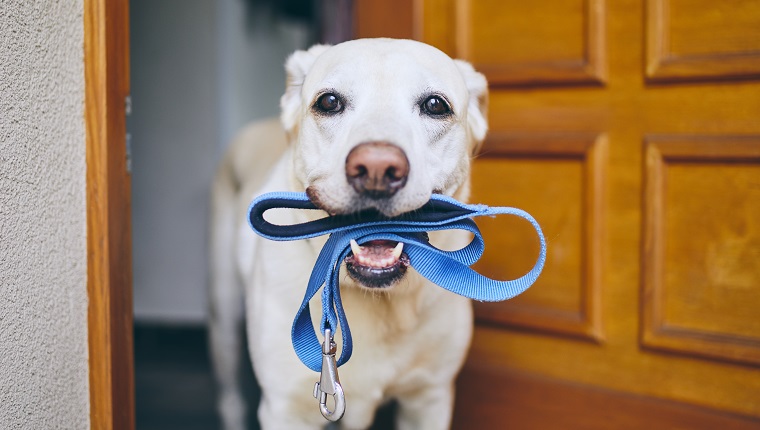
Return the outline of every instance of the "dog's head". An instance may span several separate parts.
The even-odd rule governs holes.
[[[394,216],[417,209],[428,201],[433,192],[466,198],[471,159],[486,135],[487,84],[485,78],[465,62],[452,59],[437,49],[425,44],[409,40],[361,39],[333,46],[317,45],[306,51],[295,52],[287,61],[287,89],[281,100],[281,120],[293,146],[295,176],[314,203],[330,214],[345,214],[374,209],[387,216]],[[381,242],[355,247],[349,262],[349,273],[366,286],[388,286],[404,275],[404,256],[397,244]]]

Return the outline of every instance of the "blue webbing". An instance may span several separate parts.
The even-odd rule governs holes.
[[[388,218],[372,212],[328,217],[300,224],[283,226],[268,223],[263,216],[265,211],[274,208],[317,209],[304,193],[276,192],[262,195],[254,199],[249,208],[249,224],[255,232],[265,238],[280,241],[307,239],[326,234],[331,234],[319,255],[311,274],[303,300],[294,320],[291,335],[294,348],[301,361],[314,371],[320,372],[322,363],[322,347],[311,321],[309,301],[322,287],[322,332],[329,327],[334,334],[339,327],[342,331],[342,350],[338,362],[339,366],[348,361],[352,352],[352,338],[341,301],[339,285],[339,271],[342,262],[351,250],[350,239],[362,244],[373,240],[387,240],[404,243],[404,250],[415,270],[430,281],[454,293],[480,301],[503,301],[519,295],[533,284],[542,270],[546,259],[546,243],[540,227],[534,218],[522,210],[508,207],[490,207],[483,205],[468,205],[443,195],[434,195],[426,205],[419,209],[394,218]],[[529,221],[536,231],[540,241],[540,252],[534,267],[522,277],[507,281],[499,281],[482,276],[469,267],[480,258],[484,250],[483,238],[472,218],[479,216],[493,216],[502,214],[518,216]],[[426,231],[457,229],[471,232],[474,238],[466,247],[454,251],[446,251],[436,248],[428,242]]]

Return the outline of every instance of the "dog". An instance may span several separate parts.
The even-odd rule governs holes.
[[[319,45],[292,54],[286,62],[287,81],[279,121],[264,121],[246,127],[232,143],[220,165],[212,189],[211,237],[210,340],[214,367],[219,386],[219,410],[226,430],[244,429],[247,415],[238,381],[242,339],[235,333],[244,319],[251,361],[263,394],[257,416],[263,429],[318,429],[326,426],[311,389],[320,377],[300,362],[291,346],[290,331],[317,256],[326,238],[274,243],[256,236],[246,223],[247,208],[253,197],[269,191],[302,191],[328,216],[374,210],[390,218],[420,208],[435,192],[466,201],[469,193],[471,163],[487,132],[487,81],[467,62],[453,59],[434,47],[412,40],[360,39],[331,46]],[[340,291],[355,343],[352,359],[339,369],[347,406],[339,428],[360,429],[370,427],[378,407],[391,400],[397,401],[396,427],[400,429],[448,429],[454,403],[454,380],[463,363],[472,334],[471,301],[435,286],[413,270],[399,244],[378,240],[355,248],[342,264]],[[268,221],[283,225],[301,223],[321,216],[312,212],[280,209],[267,212]],[[431,244],[452,250],[470,242],[467,232],[451,231],[430,233]],[[318,293],[310,309],[321,310]]]

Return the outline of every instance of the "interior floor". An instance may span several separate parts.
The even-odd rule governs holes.
[[[216,389],[212,374],[205,326],[162,326],[137,324],[134,331],[136,415],[136,430],[211,430],[220,428],[220,421],[215,407]],[[240,376],[250,411],[255,411],[260,392],[248,360],[243,360],[245,366]],[[380,410],[372,430],[392,429],[393,406]],[[255,418],[255,413],[249,413],[249,430],[256,430],[260,428]]]

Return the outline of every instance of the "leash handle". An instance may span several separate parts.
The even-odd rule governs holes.
[[[429,201],[419,209],[391,218],[372,210],[346,215],[336,215],[302,223],[287,225],[279,225],[268,222],[263,216],[266,211],[276,208],[318,210],[305,193],[291,192],[273,192],[258,196],[250,203],[248,211],[248,219],[249,225],[256,233],[265,238],[277,241],[285,241],[306,239],[349,229],[386,224],[395,225],[402,223],[408,223],[434,227],[469,217],[490,208],[483,205],[467,205],[449,197],[434,194]]]
[[[356,240],[359,244],[374,240],[388,240],[405,243],[404,248],[415,270],[430,281],[454,293],[479,301],[503,301],[519,295],[532,285],[541,273],[546,259],[546,242],[538,222],[527,212],[515,208],[465,204],[443,195],[433,195],[428,203],[418,210],[393,218],[388,218],[371,211],[349,216],[333,216],[298,224],[283,226],[272,224],[265,220],[264,213],[272,208],[317,209],[304,193],[279,192],[266,194],[255,198],[249,209],[249,224],[256,233],[270,240],[298,240],[331,234],[318,256],[310,277],[301,306],[296,315],[291,332],[293,346],[300,360],[308,367],[320,373],[323,359],[322,347],[311,321],[309,301],[322,287],[322,319],[320,333],[328,329],[334,334],[339,328],[342,333],[342,350],[336,366],[346,363],[352,354],[352,338],[340,297],[339,272],[341,264],[350,251],[350,240]],[[510,215],[526,219],[534,228],[540,242],[540,250],[536,263],[528,273],[514,280],[500,281],[483,276],[468,267],[480,258],[484,250],[484,240],[472,217]],[[427,231],[457,229],[471,232],[473,237],[470,243],[459,250],[447,251],[436,248],[426,240]]]

